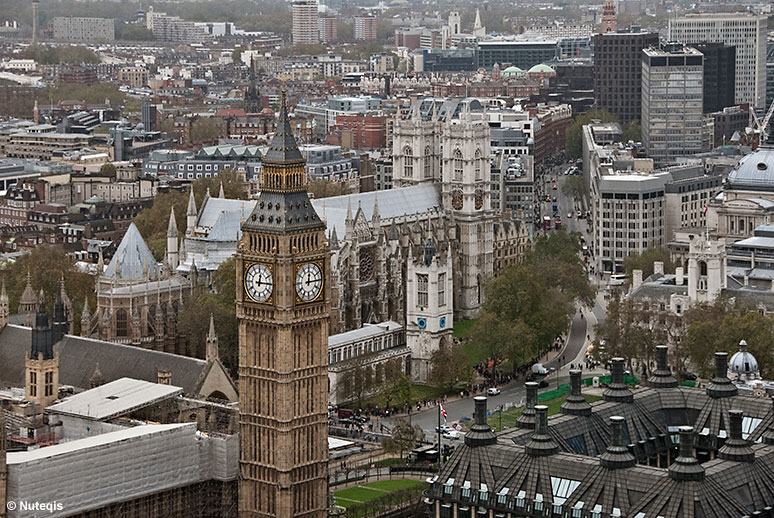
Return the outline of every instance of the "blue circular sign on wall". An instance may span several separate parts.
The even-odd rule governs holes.
[[[417,323],[418,327],[421,329],[425,329],[427,324],[425,318],[418,318]]]
[[[445,328],[446,322],[446,317],[441,317],[439,323],[441,328]]]

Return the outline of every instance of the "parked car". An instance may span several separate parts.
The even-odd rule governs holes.
[[[492,387],[487,389],[487,395],[490,396],[495,396],[500,394],[501,393],[500,389],[495,387]]]
[[[538,382],[539,389],[540,388],[544,388],[549,386],[549,384],[547,380],[543,379]]]
[[[456,440],[461,439],[462,435],[459,431],[455,430],[450,430],[452,431],[443,432],[442,437],[449,440]]]
[[[697,379],[697,375],[693,373],[685,371],[687,372],[684,372],[680,373],[680,378],[687,381],[696,381]]]

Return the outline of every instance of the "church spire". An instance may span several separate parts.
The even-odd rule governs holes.
[[[223,183],[221,180],[219,189],[218,198],[224,199],[226,197],[224,192]]]
[[[90,337],[90,332],[91,318],[88,300],[88,297],[85,297],[81,318],[81,337]]]
[[[175,272],[179,262],[178,238],[179,236],[175,218],[174,207],[171,207],[168,227],[167,236],[167,244],[166,259],[167,265],[171,274]]]
[[[193,235],[198,215],[196,205],[196,203],[193,191],[193,187],[191,187],[189,191],[189,199],[186,214],[187,222],[186,235],[189,236]]]
[[[212,312],[210,316],[209,330],[206,339],[206,359],[208,363],[218,360],[219,356],[218,343],[218,339],[215,330],[214,317]]]

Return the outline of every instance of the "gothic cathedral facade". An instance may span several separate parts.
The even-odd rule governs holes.
[[[308,197],[304,160],[293,137],[283,91],[278,129],[264,158],[260,194],[254,209],[242,226],[243,233],[237,249],[237,285],[236,308],[239,325],[240,461],[239,518],[322,518],[327,516],[327,390],[327,372],[330,305],[330,257],[325,233],[326,225],[317,214]]]

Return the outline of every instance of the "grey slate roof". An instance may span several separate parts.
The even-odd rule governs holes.
[[[127,230],[110,263],[103,274],[105,277],[125,279],[140,279],[144,278],[144,269],[147,267],[150,279],[156,279],[159,275],[159,269],[158,264],[134,223],[132,222]],[[120,264],[118,275],[116,275],[117,268]]]
[[[207,364],[204,360],[104,341],[67,335],[53,347],[60,356],[60,384],[73,386],[82,389],[89,389],[89,379],[98,363],[106,383],[125,377],[156,383],[158,379],[158,370],[167,370],[172,372],[172,384],[183,388],[185,394],[197,394],[200,383],[205,377]],[[0,331],[0,381],[15,386],[24,386],[25,378],[25,358],[31,348],[31,328],[9,325]]]
[[[495,515],[509,513],[513,516],[536,516],[536,502],[541,501],[544,509],[568,516],[594,517],[620,516],[624,518],[704,518],[741,517],[774,504],[774,446],[754,444],[755,458],[754,462],[740,462],[717,459],[703,463],[704,480],[674,480],[666,469],[639,464],[632,467],[609,469],[600,463],[598,447],[591,443],[585,455],[566,448],[576,442],[579,436],[600,438],[605,434],[590,429],[606,425],[611,415],[626,416],[626,442],[633,453],[649,447],[636,444],[640,441],[657,444],[665,439],[670,447],[673,427],[695,424],[701,434],[700,422],[712,420],[710,434],[725,435],[721,417],[730,407],[744,412],[743,437],[755,441],[774,423],[774,408],[770,399],[738,396],[713,400],[701,389],[671,387],[662,389],[644,388],[634,392],[634,403],[599,401],[592,404],[593,416],[556,415],[549,418],[549,430],[565,451],[539,458],[527,456],[525,446],[533,431],[513,428],[500,433],[496,444],[481,446],[460,445],[429,488],[428,497],[447,505],[493,509]],[[478,484],[485,482],[489,490],[486,500],[482,500]],[[659,450],[652,450],[646,453],[653,459]],[[494,489],[488,479],[492,474],[496,481]],[[499,500],[497,494],[507,491],[507,495]],[[467,493],[462,490],[466,482],[470,489]]]
[[[283,164],[303,162],[304,160],[295,140],[288,116],[287,109],[286,95],[283,89],[281,97],[281,105],[276,132],[263,159],[263,164]]]

